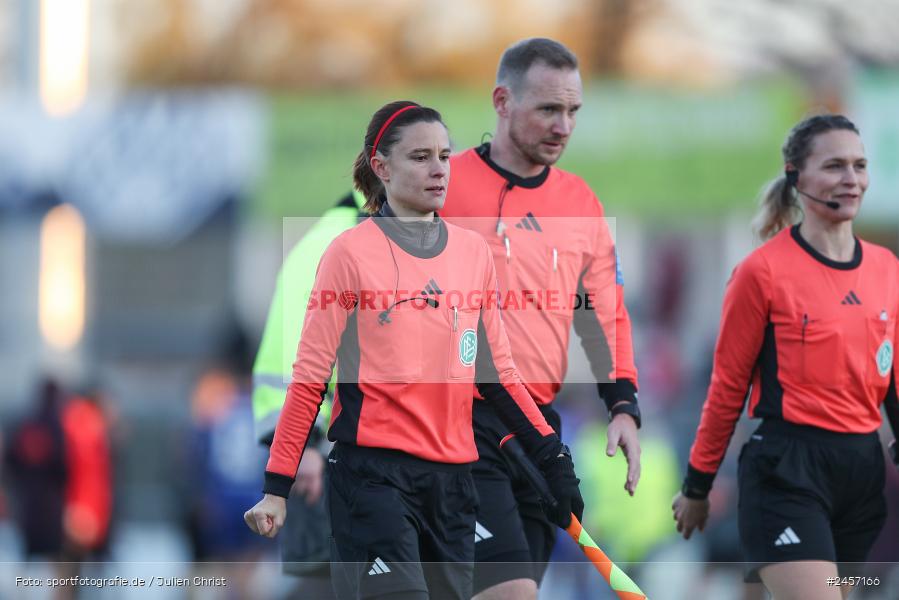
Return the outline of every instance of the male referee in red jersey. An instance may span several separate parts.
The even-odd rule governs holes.
[[[505,51],[500,61],[493,98],[498,123],[492,141],[451,158],[452,179],[441,215],[448,221],[481,232],[494,254],[505,325],[512,345],[514,361],[526,386],[550,425],[561,435],[561,419],[551,405],[565,376],[569,335],[572,323],[585,348],[600,394],[610,412],[607,453],[611,455],[621,446],[629,463],[625,488],[633,495],[640,476],[640,451],[637,432],[640,423],[630,321],[623,301],[622,279],[615,249],[600,202],[582,179],[552,166],[560,157],[570,137],[583,96],[576,56],[559,42],[540,37],[518,42]],[[473,473],[481,502],[477,515],[474,588],[477,600],[535,598],[556,538],[556,527],[544,517],[537,495],[498,450],[498,442],[508,432],[491,406],[476,398],[473,413],[475,436],[479,454]]]

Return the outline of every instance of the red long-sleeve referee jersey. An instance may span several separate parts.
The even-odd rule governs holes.
[[[800,236],[798,225],[781,232],[753,252],[736,267],[726,289],[711,381],[689,462],[687,485],[700,492],[709,490],[747,398],[750,418],[772,418],[848,434],[874,432],[881,424],[880,404],[890,395],[895,398],[897,367],[894,350],[899,308],[899,261],[888,249],[856,239],[855,256],[850,262],[836,262],[820,254]]]
[[[557,448],[559,440],[518,378],[496,299],[496,275],[492,258],[483,238],[470,231],[441,222],[437,244],[429,250],[404,246],[402,239],[391,237],[387,218],[369,218],[336,238],[322,257],[307,310],[292,379],[276,429],[266,470],[265,492],[286,496],[336,361],[338,381],[328,435],[329,439],[355,445],[399,450],[426,460],[448,463],[465,463],[477,460],[472,427],[472,386],[478,369],[478,388],[530,451],[538,457]]]
[[[441,215],[448,221],[478,232],[486,241],[494,257],[503,304],[503,319],[513,346],[514,359],[528,390],[539,405],[550,404],[559,390],[567,369],[569,337],[572,323],[585,350],[603,399],[609,407],[621,400],[636,401],[637,373],[634,361],[630,319],[623,300],[623,281],[616,251],[600,201],[580,177],[554,167],[548,167],[539,175],[525,179],[501,168],[489,158],[489,143],[451,157],[451,181]]]

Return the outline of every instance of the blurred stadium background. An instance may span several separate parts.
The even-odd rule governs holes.
[[[668,507],[680,480],[708,378],[723,285],[734,264],[754,246],[748,225],[759,189],[780,170],[779,148],[791,124],[813,111],[843,110],[859,124],[871,163],[871,183],[858,223],[859,235],[898,250],[899,234],[899,3],[894,0],[748,0],[739,4],[725,0],[455,0],[0,0],[0,416],[4,440],[33,408],[40,382],[53,378],[67,393],[96,398],[108,429],[112,502],[109,540],[83,572],[97,576],[228,574],[235,582],[227,589],[157,590],[157,597],[287,597],[291,582],[280,576],[275,543],[243,537],[241,513],[258,494],[265,457],[252,438],[248,399],[249,373],[283,253],[282,218],[317,216],[350,187],[350,167],[371,112],[388,99],[411,98],[441,109],[458,149],[478,144],[495,123],[490,98],[497,57],[511,41],[535,35],[557,38],[579,54],[586,93],[576,132],[560,165],[586,178],[614,218],[635,330],[644,420],[644,475],[635,499],[625,496],[623,458],[604,459],[603,417],[589,385],[567,385],[559,404],[572,422],[583,423],[565,434],[576,450],[595,539],[655,598],[748,598],[757,592],[740,583],[735,519],[736,446],[749,432],[744,418],[716,484],[714,524],[697,541],[677,542]],[[15,588],[17,574],[53,575],[48,563],[24,565],[25,537],[12,518],[15,493],[7,480],[0,493],[0,597],[50,597],[50,591]],[[899,514],[894,510],[871,559],[882,586],[863,590],[858,598],[899,598]],[[604,582],[583,563],[553,566],[541,598],[604,598]],[[899,474],[890,469],[887,485],[891,509],[899,505]],[[587,366],[574,343],[571,366],[575,379]],[[560,543],[558,560],[578,562],[576,548]],[[84,589],[87,598],[121,593]]]

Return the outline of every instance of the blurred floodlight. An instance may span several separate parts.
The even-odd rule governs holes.
[[[85,318],[85,224],[79,212],[71,205],[65,204],[53,208],[46,214],[41,227],[39,291],[39,324],[43,337],[50,346],[59,350],[69,350],[78,343],[83,334]]]
[[[42,102],[47,112],[54,116],[62,116],[77,110],[84,100],[87,91],[90,0],[41,0],[40,9],[40,89]]]

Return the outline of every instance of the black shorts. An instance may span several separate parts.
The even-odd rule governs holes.
[[[492,407],[484,401],[475,400],[473,411],[474,432],[479,458],[473,469],[474,480],[481,502],[478,508],[475,541],[475,567],[474,590],[476,594],[497,584],[516,579],[532,579],[539,585],[545,573],[557,536],[557,527],[546,518],[537,495],[517,466],[508,459],[499,447],[499,442],[509,432]],[[558,434],[561,429],[560,416],[551,406],[541,406],[540,409],[547,421]]]
[[[430,598],[470,599],[472,593],[476,499],[470,464],[456,465],[426,461],[398,451],[362,447],[336,443],[328,458],[330,516],[332,528],[332,580],[337,598],[353,599],[409,592],[428,593]]]
[[[758,570],[767,564],[803,560],[819,560],[838,563],[841,576],[857,574],[881,530],[886,517],[885,484],[885,465],[882,448],[876,432],[868,434],[846,434],[766,419],[743,447],[739,460],[739,525],[741,541],[746,562],[746,582],[759,582]]]

